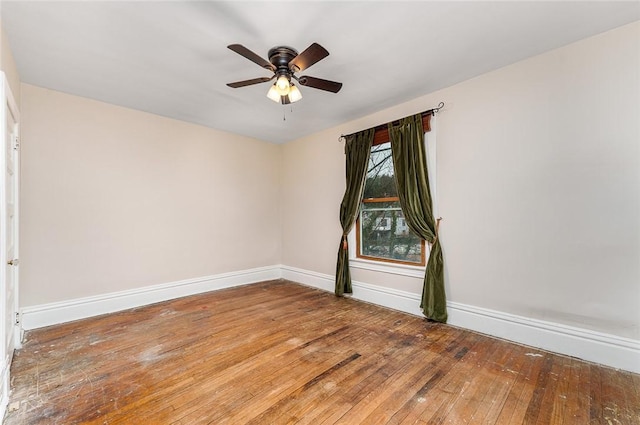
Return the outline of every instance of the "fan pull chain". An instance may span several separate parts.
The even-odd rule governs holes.
[[[283,109],[283,121],[286,121],[286,109]],[[291,105],[290,110],[290,112],[293,113],[293,108]]]

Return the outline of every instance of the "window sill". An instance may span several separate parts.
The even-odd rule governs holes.
[[[425,266],[413,266],[409,265],[380,262],[358,258],[349,258],[349,265],[353,268],[379,272],[419,278],[424,278],[425,274]]]

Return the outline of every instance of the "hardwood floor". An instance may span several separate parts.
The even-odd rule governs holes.
[[[11,410],[5,417],[5,425],[28,424],[315,424],[640,424],[640,376],[553,354],[359,302],[284,281],[273,281],[199,295],[114,314],[28,332],[23,348],[15,354],[12,370]]]

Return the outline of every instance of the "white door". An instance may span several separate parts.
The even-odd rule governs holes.
[[[0,290],[3,295],[0,307],[2,321],[0,325],[1,334],[0,343],[2,358],[1,370],[2,378],[2,398],[5,403],[9,388],[9,370],[14,350],[20,343],[20,332],[18,328],[18,233],[19,146],[18,129],[18,111],[4,74],[0,73],[2,80],[1,98],[3,103],[0,112],[2,119],[0,127],[3,134],[0,155],[0,214],[0,266]]]

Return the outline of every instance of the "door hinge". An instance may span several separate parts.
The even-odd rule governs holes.
[[[13,149],[17,151],[20,147],[20,142],[18,136],[14,136],[13,141]]]
[[[15,324],[18,325],[20,324],[20,314],[21,313],[17,312],[15,314]]]

